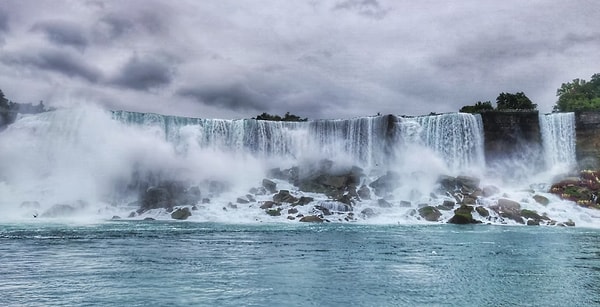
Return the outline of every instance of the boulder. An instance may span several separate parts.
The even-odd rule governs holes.
[[[179,208],[175,210],[171,213],[171,218],[173,219],[180,220],[184,220],[191,216],[192,215],[190,209],[187,207],[182,207],[184,208]]]
[[[457,185],[456,178],[451,176],[444,175],[440,175],[438,178],[437,183],[439,184],[441,192],[442,191],[453,192],[457,189]]]
[[[550,201],[547,197],[537,194],[533,196],[533,199],[538,203],[542,205],[547,206],[550,202]]]
[[[361,199],[366,200],[370,200],[371,198],[371,194],[370,190],[366,185],[362,185],[357,192],[358,195]]]
[[[455,202],[448,200],[444,200],[442,204],[436,207],[439,210],[443,210],[447,211],[448,210],[452,210],[454,208],[455,204]]]
[[[250,202],[246,197],[238,197],[236,201],[239,204],[246,204]]]
[[[315,206],[314,208],[321,211],[323,214],[324,215],[330,215],[332,214],[330,210],[327,208],[323,206]]]
[[[376,216],[378,214],[371,208],[366,208],[361,211],[360,214],[363,218],[368,218]]]
[[[301,196],[299,200],[295,203],[292,205],[297,206],[302,206],[308,204],[313,201],[314,201],[314,198],[310,197]]]
[[[272,209],[267,209],[266,212],[268,215],[273,216],[280,216],[281,214],[281,210],[283,209],[279,208],[275,208],[277,209],[270,208]]]
[[[489,211],[483,207],[481,206],[477,206],[475,209],[475,210],[480,216],[484,217],[488,217],[489,215]]]
[[[377,203],[379,207],[386,208],[391,208],[393,205],[384,199],[383,198],[379,198]]]
[[[319,223],[323,222],[323,219],[315,215],[311,215],[309,216],[305,216],[301,217],[299,221],[302,222],[306,222]]]
[[[277,205],[277,203],[272,201],[266,201],[261,204],[260,209],[269,209]]]
[[[289,210],[288,208],[288,214],[296,214],[298,213],[298,209],[294,208],[290,208]]]
[[[296,203],[298,200],[299,199],[293,196],[292,196],[288,190],[280,190],[279,193],[275,194],[273,197],[273,201],[280,203]]]
[[[462,190],[474,191],[478,189],[479,189],[479,187],[480,179],[478,178],[467,176],[457,176],[456,179],[457,186]]]
[[[428,221],[438,221],[441,216],[441,212],[437,209],[435,207],[429,206],[424,206],[426,207],[419,208],[418,211],[419,215]]]
[[[273,181],[265,178],[265,179],[262,180],[262,187],[263,187],[270,193],[276,193],[277,191],[277,184]]]
[[[501,217],[510,219],[515,221],[521,224],[525,224],[525,222],[521,216],[521,207],[519,203],[515,201],[507,199],[502,198],[498,200],[497,205],[491,206],[489,207],[501,216]]]
[[[462,206],[454,211],[455,215],[449,220],[448,219],[448,223],[457,224],[472,224],[481,223],[481,222],[472,218],[473,207],[472,206],[464,205],[460,205]]]

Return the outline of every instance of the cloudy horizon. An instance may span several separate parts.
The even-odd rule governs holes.
[[[248,118],[261,113],[282,114],[289,112],[310,118],[345,118],[383,113],[415,115],[458,111],[461,106],[488,100],[494,102],[500,92],[523,92],[544,112],[550,112],[556,101],[556,89],[575,78],[586,79],[600,71],[600,8],[593,0],[563,1],[396,1],[377,0],[233,1],[163,1],[157,0],[103,1],[98,0],[18,1],[0,0],[0,88],[10,100],[26,103],[43,100],[45,104],[57,107],[91,103],[114,109],[209,118]]]

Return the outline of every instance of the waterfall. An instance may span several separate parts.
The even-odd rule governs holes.
[[[575,117],[574,113],[552,113],[550,114],[540,115],[540,125],[546,162],[549,167],[560,165],[564,165],[568,167],[573,167],[576,163],[575,144]]]
[[[450,170],[457,171],[471,167],[484,167],[483,139],[483,127],[481,117],[477,115],[461,113],[450,113],[445,114],[415,117],[413,118],[401,118],[400,131],[402,141],[406,144],[419,144],[430,149],[443,159]]]
[[[366,167],[371,167],[384,162],[385,158],[386,133],[388,116],[366,117],[345,120],[321,120],[305,122],[279,122],[248,119],[229,120],[217,119],[199,119],[168,116],[146,113],[114,111],[113,118],[126,124],[156,128],[168,142],[172,143],[180,152],[184,152],[190,136],[194,138],[198,146],[232,152],[247,152],[262,158],[290,158],[295,159],[311,155],[331,159],[350,158],[353,163]]]

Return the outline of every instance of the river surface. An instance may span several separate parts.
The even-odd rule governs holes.
[[[430,225],[282,224],[249,225],[155,221],[114,221],[91,224],[50,223],[41,220],[37,223],[0,224],[0,306],[493,306],[600,306],[600,229],[473,225]]]

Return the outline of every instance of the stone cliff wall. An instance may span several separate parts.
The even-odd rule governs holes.
[[[596,111],[583,111],[575,113],[576,137],[576,155],[579,167],[582,169],[600,169],[600,112]]]
[[[486,160],[489,165],[507,158],[517,158],[528,163],[543,164],[543,158],[542,138],[540,128],[539,117],[537,111],[489,111],[481,114],[483,123],[484,137],[484,149]]]

